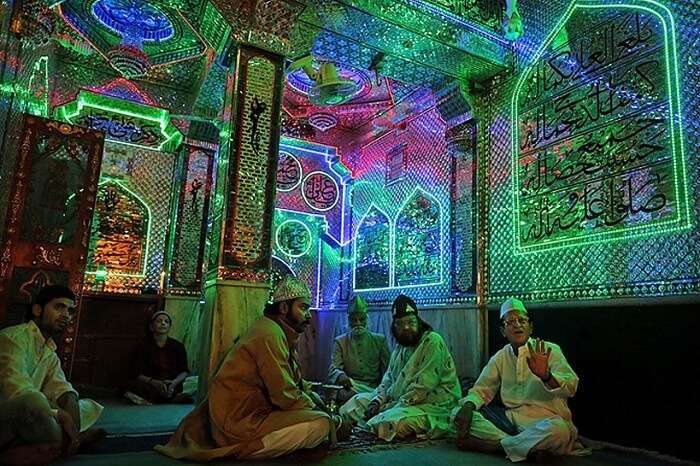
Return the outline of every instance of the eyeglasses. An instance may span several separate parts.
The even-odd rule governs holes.
[[[522,319],[516,319],[508,320],[504,321],[505,326],[509,326],[512,327],[517,325],[520,326],[525,326],[530,323],[529,319],[525,318],[520,318]]]

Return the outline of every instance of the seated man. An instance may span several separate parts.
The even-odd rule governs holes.
[[[484,368],[475,384],[453,412],[457,429],[457,445],[460,449],[488,452],[504,452],[512,462],[524,461],[531,452],[537,456],[543,453],[562,455],[572,453],[578,435],[566,400],[575,394],[579,379],[565,359],[559,346],[552,343],[530,339],[533,325],[522,302],[514,297],[503,303],[500,312],[502,334],[508,339],[509,343],[492,357]],[[478,410],[489,403],[499,391],[506,410],[506,416],[515,428],[516,435],[509,435],[489,421]]]
[[[356,296],[348,305],[348,320],[350,331],[336,338],[329,373],[330,382],[345,387],[338,393],[338,400],[342,404],[357,393],[371,392],[378,384],[387,367],[389,358],[389,352],[385,336],[368,331],[368,305],[362,297]]]
[[[189,372],[186,349],[182,343],[168,336],[172,322],[171,317],[166,311],[162,310],[154,313],[149,320],[148,333],[144,341],[136,347],[133,353],[131,366],[134,376],[124,396],[136,404],[171,403],[192,402],[192,396],[182,394],[183,383]]]
[[[75,297],[71,289],[58,285],[50,285],[41,289],[28,313],[26,323],[9,327],[0,331],[0,464],[42,464],[52,461],[62,454],[66,456],[75,453],[79,447],[104,435],[104,430],[89,429],[95,422],[104,408],[92,400],[78,400],[78,394],[67,380],[60,364],[54,339],[59,337],[68,325],[75,311]]]
[[[167,445],[156,446],[156,450],[173,458],[206,461],[227,457],[244,459],[277,457],[299,449],[316,447],[336,433],[336,426],[351,427],[337,416],[333,419],[326,413],[318,395],[310,391],[309,384],[302,379],[296,353],[296,344],[299,336],[310,324],[309,302],[310,293],[305,283],[287,275],[276,287],[273,294],[273,303],[265,308],[265,316],[261,317],[229,352],[211,380],[207,397],[181,423]]]
[[[388,368],[379,386],[372,393],[358,393],[340,408],[341,415],[347,416],[372,430],[383,440],[390,441],[396,437],[403,438],[414,435],[418,438],[438,438],[454,430],[450,422],[450,412],[461,396],[461,391],[452,357],[442,337],[418,316],[415,301],[404,295],[398,295],[392,306],[392,333],[398,344],[391,355]]]

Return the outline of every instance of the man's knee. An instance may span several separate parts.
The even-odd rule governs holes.
[[[60,443],[62,439],[62,431],[53,414],[48,401],[45,396],[37,392],[29,392],[19,396],[16,400],[19,407],[19,415],[16,421],[18,434],[30,443]]]
[[[549,443],[558,447],[562,447],[568,444],[571,436],[571,433],[566,422],[562,419],[548,419],[543,421],[542,420],[547,430]]]

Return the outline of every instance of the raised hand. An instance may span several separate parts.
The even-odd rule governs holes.
[[[550,377],[549,368],[549,360],[552,351],[551,348],[546,348],[545,342],[538,338],[536,340],[534,350],[529,340],[527,344],[530,356],[527,359],[528,365],[532,373],[541,379],[547,379]]]

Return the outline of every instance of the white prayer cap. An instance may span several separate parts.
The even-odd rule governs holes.
[[[527,311],[522,301],[516,298],[510,298],[504,302],[501,306],[500,311],[500,319],[503,319],[506,314],[511,311],[515,311],[521,314],[528,315]]]
[[[310,300],[310,292],[308,286],[302,281],[291,275],[287,275],[280,280],[276,286],[273,293],[272,300],[273,303],[300,298],[304,298]]]

